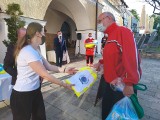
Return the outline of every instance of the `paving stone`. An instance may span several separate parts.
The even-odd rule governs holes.
[[[103,119],[95,116],[91,119],[94,120],[101,120]]]
[[[86,98],[84,99],[88,102],[89,102],[94,105],[96,97],[89,94],[88,94]]]
[[[156,93],[155,96],[156,97],[159,99],[160,99],[160,93]]]
[[[73,112],[78,109],[79,109],[78,106],[75,106],[71,104],[64,104],[58,107],[66,113],[70,115],[71,113],[72,115],[72,111]]]
[[[144,92],[144,94],[150,96],[155,97],[156,93],[157,92],[147,90],[147,91]]]
[[[78,120],[93,120],[91,119],[95,117],[94,116],[88,112],[84,110],[77,108],[79,109],[77,109],[71,113],[69,114]]]
[[[151,108],[156,110],[160,111],[160,103],[152,103],[151,106]]]
[[[159,119],[155,119],[147,115],[146,115],[140,120],[157,120]]]
[[[101,118],[101,112],[102,108],[99,106],[95,106],[97,107],[92,106],[91,108],[87,110],[88,112],[99,118]]]
[[[90,89],[87,94],[92,95],[90,96],[96,97],[97,93],[98,86],[95,91],[95,89]]]
[[[0,110],[4,108],[5,106],[6,108],[6,104],[5,103],[1,101],[0,104]]]
[[[89,102],[85,101],[80,105],[80,108],[86,111],[92,107],[94,105]]]
[[[144,94],[139,94],[138,92],[138,98],[143,99],[145,103],[145,101],[146,101],[154,103],[159,103],[160,101],[160,99],[158,99],[154,97]]]
[[[46,112],[47,110],[46,115],[46,116],[50,118],[51,120],[51,118],[55,118],[56,114],[58,114],[63,111],[51,105],[48,105],[46,106],[45,107]]]
[[[62,112],[60,113],[55,116],[58,120],[77,120],[74,118],[68,114],[64,112]]]
[[[45,80],[44,79],[42,86],[42,93],[46,110],[47,120],[101,120],[101,102],[100,100],[97,104],[95,108],[94,106],[95,98],[99,83],[98,79],[94,84],[88,91],[78,98],[75,96],[73,91],[65,89],[49,82]],[[139,83],[147,84],[148,90],[144,92],[140,91],[138,91],[138,95],[139,101],[143,108],[144,108],[145,114],[144,118],[141,120],[160,120],[160,84],[159,86],[160,80],[160,63],[158,60],[150,59],[142,59],[142,69],[143,73],[142,78]],[[0,120],[12,120],[11,108],[3,103],[0,102]],[[60,79],[65,79],[70,76],[66,74],[61,73],[52,74]],[[77,63],[79,68],[85,65],[85,60],[78,62],[67,65],[68,66],[72,66],[74,67]],[[98,78],[100,79],[101,75],[98,75]],[[95,62],[99,59],[95,58]],[[9,105],[9,101],[7,104]]]
[[[0,108],[0,120],[12,120],[12,117],[11,110],[8,106],[4,106],[6,107]]]
[[[57,98],[58,97],[51,93],[44,93],[42,94],[43,96],[44,101],[49,102],[47,103],[51,103],[54,102]]]

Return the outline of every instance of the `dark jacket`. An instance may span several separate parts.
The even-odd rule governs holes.
[[[54,44],[55,52],[58,53],[63,53],[64,50],[66,53],[66,42],[64,38],[62,36],[62,42],[59,42],[59,38],[57,37],[55,38],[54,39]]]
[[[15,60],[13,55],[14,53],[14,45],[9,45],[7,48],[6,57],[5,55],[4,62],[4,66],[3,66],[5,71],[12,76],[12,83],[10,84],[14,85],[16,81],[17,77],[17,68],[15,64]]]

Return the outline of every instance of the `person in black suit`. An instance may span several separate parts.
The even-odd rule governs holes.
[[[11,84],[14,85],[15,85],[15,84],[17,77],[17,68],[15,64],[14,54],[14,50],[15,46],[14,44],[10,44],[7,48],[7,50],[4,60],[4,65],[3,66],[5,71],[12,76],[12,80]],[[24,37],[26,33],[26,29],[24,28],[20,28],[17,32],[18,41],[22,39]]]
[[[63,53],[66,52],[66,42],[63,36],[62,37],[62,32],[60,31],[57,32],[57,36],[58,37],[54,38],[54,45],[56,56],[56,66],[60,66],[61,68],[62,65]]]

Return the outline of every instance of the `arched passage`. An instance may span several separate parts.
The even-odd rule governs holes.
[[[53,46],[53,40],[57,33],[57,31],[62,30],[62,32],[66,39],[68,48],[74,48],[71,53],[74,53],[75,55],[75,45],[73,45],[77,39],[76,35],[76,31],[79,30],[83,30],[94,29],[94,26],[91,24],[87,9],[86,4],[80,0],[52,0],[52,1],[48,7],[48,8],[45,15],[44,20],[47,21],[46,27],[47,31],[47,35],[46,33],[47,39],[47,47],[46,47],[48,51],[54,49]],[[72,47],[71,45],[72,43]]]
[[[70,39],[73,40],[77,40],[76,33],[76,31],[81,31],[85,33],[83,34],[87,34],[88,30],[95,31],[95,5],[93,2],[85,0],[46,0],[48,1],[42,0],[32,0],[28,1],[20,0],[1,0],[0,6],[2,9],[2,11],[5,11],[9,3],[17,3],[20,5],[21,9],[23,12],[25,17],[34,18],[32,19],[39,20],[45,20],[47,23],[45,27],[47,31],[46,38],[47,36],[47,43],[46,50],[53,50],[53,39],[58,31],[62,28],[62,24],[65,23],[67,23],[70,29]],[[85,39],[85,37],[82,38]],[[84,42],[82,41],[81,41],[82,43]]]

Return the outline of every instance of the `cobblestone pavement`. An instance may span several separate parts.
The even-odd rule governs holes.
[[[98,86],[99,81],[96,82],[91,89],[90,89],[83,95],[79,98],[78,98],[74,95],[73,91],[67,90],[56,85],[50,83],[46,81],[44,81],[42,86],[42,90],[45,103],[46,112],[47,120],[101,120],[101,103],[100,101],[96,107],[94,107],[94,103]],[[144,92],[139,91],[138,94],[139,100],[145,111],[145,117],[141,120],[160,120],[160,64],[159,60],[147,59],[142,59],[142,64],[143,74],[142,78],[140,82],[146,84],[148,88],[148,90]],[[0,104],[0,120],[12,120],[12,116],[11,111],[9,107],[9,102],[5,100],[5,105],[2,101]],[[85,61],[81,61],[72,63],[67,66],[74,66],[79,68],[85,65]],[[67,74],[63,75],[65,74],[55,73],[57,74],[52,74],[54,75],[62,80],[67,79],[65,78],[70,77]],[[96,60],[97,62],[97,57]]]

